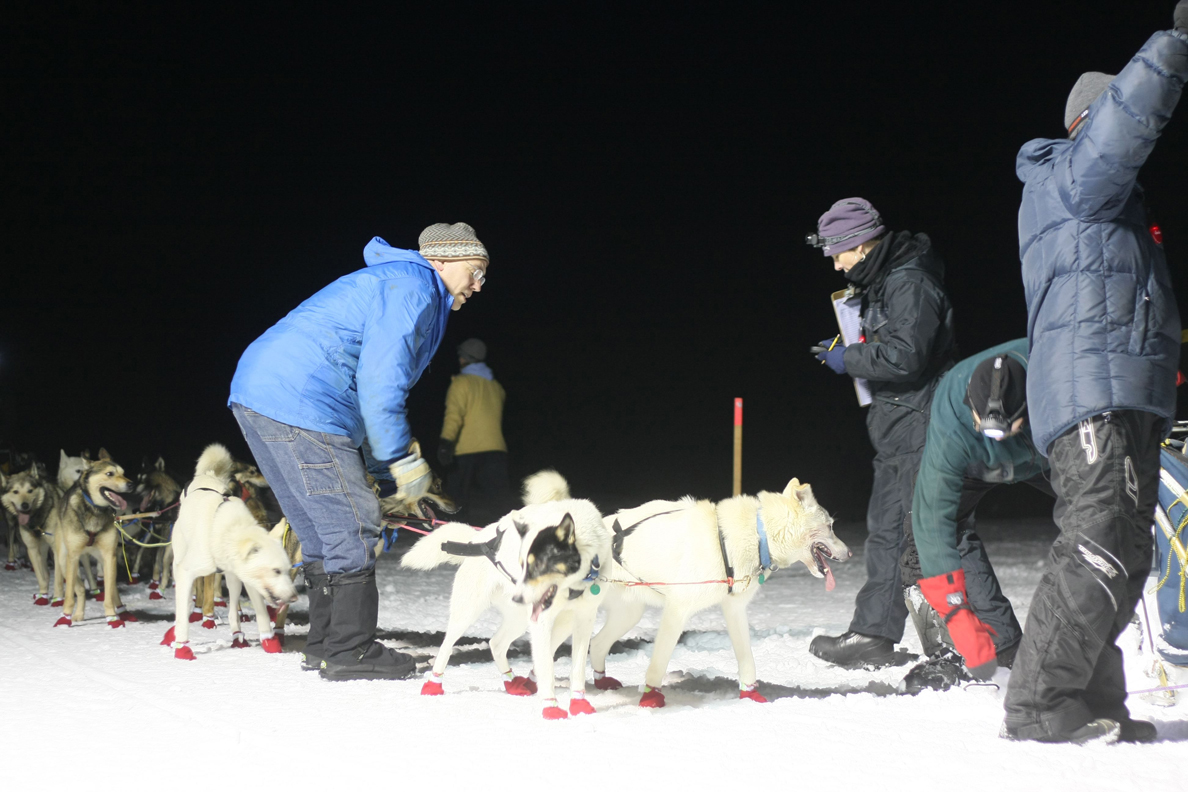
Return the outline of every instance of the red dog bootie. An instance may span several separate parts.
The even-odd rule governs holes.
[[[105,591],[101,589],[96,589],[93,593],[93,599],[97,602],[105,602]]]
[[[642,695],[639,704],[640,707],[649,708],[663,708],[666,704],[664,695],[659,689],[650,687],[645,685],[645,691]]]
[[[151,591],[157,591],[160,587],[159,580],[154,579],[149,582],[148,589]]]
[[[767,703],[767,699],[759,693],[757,684],[754,684],[740,688],[739,700],[746,699],[761,703]]]
[[[34,606],[46,606],[50,605],[50,599],[48,594],[37,594],[34,598]]]
[[[51,600],[50,606],[55,608],[63,606],[64,602],[63,598],[55,598]]]
[[[266,653],[281,653],[283,648],[278,638],[274,635],[269,635],[271,636],[261,638],[261,645]]]
[[[216,623],[213,615],[209,616],[204,615],[200,626],[204,629],[215,629]]]
[[[54,627],[72,627],[72,620],[70,616],[64,614],[55,622]]]
[[[574,716],[586,714],[594,714],[596,711],[590,703],[585,699],[584,695],[572,694],[569,706],[569,713]]]
[[[251,622],[254,621],[254,615],[250,613],[247,613],[240,609],[239,614],[241,623]]]
[[[505,691],[511,695],[520,696],[529,696],[537,693],[538,687],[534,680],[528,677],[516,676],[510,670],[503,675]]]
[[[160,644],[163,646],[171,646],[175,640],[175,627],[171,626],[165,634]]]
[[[203,617],[203,615],[200,608],[193,608],[188,618],[190,623],[195,623],[201,621]]]
[[[6,562],[4,568],[7,571],[15,571],[18,569],[18,565],[14,562]]]
[[[125,608],[126,606],[121,606],[117,608],[117,615],[122,621],[136,623],[140,620]]]
[[[141,578],[139,574],[133,573],[130,577],[129,583],[133,585],[137,585],[141,582]]]
[[[115,629],[126,627],[124,622],[118,615],[107,617],[107,623],[110,628]]]
[[[163,594],[158,590],[152,590],[149,594],[149,600],[163,600],[164,598]]]
[[[227,608],[227,602],[225,598],[221,597],[216,597],[213,602],[213,606],[219,608]]]
[[[617,690],[622,688],[622,684],[617,679],[608,676],[603,672],[594,671],[594,684],[597,689],[602,690]]]
[[[233,640],[231,646],[233,648],[239,649],[244,648],[248,648],[249,644],[246,640],[244,633],[241,631],[237,631],[233,633]]]
[[[551,702],[549,705],[543,708],[542,713],[543,717],[547,720],[560,720],[568,718],[568,713],[564,710],[557,706],[557,702],[555,698],[553,699],[547,699],[546,702]]]
[[[185,642],[174,642],[173,645],[175,659],[182,660],[196,660],[195,656],[189,645],[189,641]]]
[[[425,681],[420,692],[422,696],[439,696],[444,694],[444,688],[442,683],[443,675],[439,675],[431,671],[426,674]]]

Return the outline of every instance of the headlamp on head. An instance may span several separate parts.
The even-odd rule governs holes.
[[[1008,415],[1003,405],[1005,382],[1004,362],[1007,356],[999,355],[994,360],[989,395],[985,408],[984,414],[979,413],[980,421],[980,431],[985,437],[996,440],[1000,440],[1010,435],[1014,422],[1022,416],[1026,409],[1025,399],[1014,412]]]

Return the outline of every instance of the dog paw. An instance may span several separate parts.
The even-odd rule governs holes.
[[[663,708],[665,705],[665,697],[659,689],[648,688],[642,695],[639,704],[640,707],[649,708]]]
[[[155,589],[150,592],[149,597],[150,600],[163,600],[164,598],[163,594],[158,590]]]
[[[239,616],[241,623],[251,622],[254,621],[254,615],[241,610],[239,612]]]
[[[560,720],[568,718],[568,713],[564,710],[556,706],[550,706],[543,708],[542,713],[545,720]]]
[[[569,713],[574,716],[586,714],[594,714],[596,711],[590,703],[584,698],[571,698],[569,705]]]
[[[216,623],[213,617],[204,617],[202,621],[200,626],[204,629],[215,629]]]
[[[594,681],[594,686],[600,690],[617,690],[622,688],[622,683],[613,677],[605,676],[600,677],[596,677]]]
[[[61,598],[55,598],[50,601],[50,606],[55,608],[62,607],[65,601]]]
[[[70,616],[63,615],[55,622],[54,627],[72,627],[72,620]]]
[[[233,639],[231,647],[237,649],[248,648],[249,644],[246,640],[243,632],[235,632],[233,635]]]
[[[761,703],[767,703],[767,699],[759,693],[758,688],[754,689],[744,689],[740,690],[739,697],[740,700],[745,699]]]
[[[441,682],[432,680],[426,680],[422,687],[421,692],[421,696],[439,696],[444,694],[443,684]]]
[[[151,591],[157,591],[160,587],[159,580],[154,579],[149,582],[148,589]]]
[[[165,634],[160,644],[163,646],[171,646],[175,640],[175,627],[171,626]]]
[[[50,598],[45,594],[39,594],[34,597],[34,606],[46,606],[50,605]]]
[[[18,569],[18,565],[14,562],[7,562],[3,568],[7,571],[15,571]]]
[[[281,653],[282,649],[283,648],[279,639],[275,635],[261,638],[261,647],[268,653]]]
[[[94,600],[97,602],[105,602],[105,592],[101,590],[97,590],[93,595]]]
[[[129,581],[131,585],[136,585],[140,583],[141,579],[138,574],[134,574],[130,577]]]
[[[192,651],[187,642],[176,646],[174,650],[174,658],[180,660],[195,660],[195,656]]]
[[[190,623],[194,623],[198,622],[202,620],[202,615],[200,611],[196,612],[191,612],[188,619]]]
[[[538,688],[536,683],[527,677],[517,676],[510,680],[505,680],[504,684],[506,692],[512,695],[521,696],[528,696],[536,694]]]
[[[107,622],[109,627],[113,629],[124,628],[125,624],[123,620],[118,616],[113,616],[111,617],[107,617]]]

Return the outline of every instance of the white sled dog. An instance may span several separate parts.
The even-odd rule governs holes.
[[[226,578],[230,603],[238,603],[242,584],[246,587],[256,614],[262,646],[269,653],[281,652],[281,647],[270,626],[266,604],[278,607],[296,601],[297,594],[289,574],[290,563],[282,544],[258,524],[243,500],[230,495],[233,459],[225,447],[216,443],[208,446],[198,460],[194,478],[181,493],[181,503],[172,536],[174,578],[176,582],[175,623],[165,635],[161,645],[172,646],[176,659],[195,660],[188,642],[191,593],[195,579],[222,570]],[[229,610],[234,649],[248,646],[241,629],[238,609],[232,606]]]
[[[845,561],[852,553],[832,531],[832,518],[814,499],[810,486],[793,478],[782,493],[760,492],[758,496],[738,496],[716,503],[703,500],[655,501],[606,517],[614,545],[608,576],[605,624],[592,641],[590,654],[597,689],[621,688],[619,681],[605,675],[605,661],[611,646],[639,621],[647,605],[663,608],[639,706],[664,707],[662,685],[671,656],[690,616],[715,604],[721,608],[737,660],[741,698],[765,701],[758,691],[746,607],[758,591],[762,577],[800,561],[832,591],[835,582],[827,560]]]
[[[402,558],[402,567],[428,570],[445,563],[459,564],[451,594],[449,620],[444,639],[422,689],[422,695],[442,695],[442,679],[455,643],[486,609],[494,605],[503,620],[490,642],[493,659],[508,692],[516,696],[537,693],[545,705],[542,713],[546,719],[565,719],[568,713],[556,705],[553,661],[555,650],[566,637],[573,634],[569,714],[589,714],[595,711],[585,698],[585,664],[596,613],[601,600],[592,584],[611,551],[610,535],[599,511],[590,501],[571,498],[566,480],[554,471],[543,471],[525,479],[523,497],[525,506],[480,530],[461,523],[447,523],[416,543]],[[530,634],[536,680],[514,675],[506,657],[511,642],[527,630]]]

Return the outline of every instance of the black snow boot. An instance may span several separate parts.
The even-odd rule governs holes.
[[[918,664],[910,670],[898,686],[898,693],[914,696],[923,690],[932,690],[943,691],[964,682],[972,681],[961,657],[951,650],[946,650]]]
[[[406,679],[417,673],[414,658],[384,646],[375,640],[379,598],[374,568],[352,572],[328,575],[327,587],[330,601],[330,621],[323,640],[324,661],[319,675],[324,679],[338,681],[361,679]]]
[[[328,586],[328,577],[325,573],[321,560],[303,564],[303,570],[309,602],[309,629],[303,654],[302,669],[308,671],[320,671],[324,657],[323,643],[330,624],[331,612],[331,602]]]
[[[854,668],[866,666],[881,667],[891,665],[894,661],[894,643],[891,639],[848,631],[840,636],[817,636],[810,642],[809,651],[819,658],[843,667]]]
[[[1154,742],[1157,737],[1157,731],[1155,725],[1148,721],[1127,718],[1121,721],[1119,741],[1131,743],[1147,743]]]
[[[1114,743],[1120,738],[1121,726],[1117,721],[1105,718],[1099,718],[1065,734],[1061,734],[1030,738],[1022,738],[1018,736],[1015,730],[1010,728],[1004,723],[998,736],[1009,740],[1032,739],[1040,742],[1063,743],[1082,745],[1099,742],[1103,744]]]

